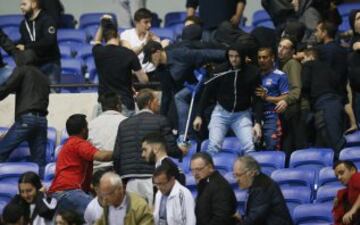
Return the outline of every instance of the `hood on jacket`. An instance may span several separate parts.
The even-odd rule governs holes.
[[[247,56],[245,52],[246,52],[246,46],[243,45],[236,42],[233,44],[227,49],[226,54],[226,59],[230,67],[232,67],[232,66],[229,60],[229,52],[230,50],[234,50],[239,53],[240,59],[240,64],[239,68],[242,69],[244,67],[246,56]]]
[[[201,40],[202,35],[203,31],[202,27],[200,25],[196,24],[190,24],[192,25],[185,26],[182,32],[182,40],[196,41]]]

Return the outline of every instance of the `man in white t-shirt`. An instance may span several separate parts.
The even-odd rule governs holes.
[[[138,57],[143,69],[147,74],[155,70],[155,67],[151,62],[143,63],[144,54],[143,52],[143,48],[149,40],[160,42],[160,38],[151,32],[150,32],[152,16],[151,11],[145,8],[141,8],[135,12],[134,17],[135,24],[135,28],[128,29],[120,34],[120,38],[124,44],[126,46],[133,50]]]

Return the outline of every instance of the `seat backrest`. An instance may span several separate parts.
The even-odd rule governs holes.
[[[259,23],[266,21],[271,21],[270,15],[264,10],[256,10],[258,11],[254,12],[253,17],[252,24],[254,27],[258,26]]]
[[[316,175],[315,171],[310,169],[294,168],[286,168],[284,169],[280,169],[276,170],[271,174],[271,178],[275,180],[280,186],[305,186],[310,187],[313,191],[314,189]]]
[[[169,12],[166,14],[165,15],[165,19],[164,26],[166,27],[170,27],[170,26],[182,23],[184,23],[185,20],[187,16],[187,13],[184,11],[180,11],[178,12]]]
[[[215,168],[216,169],[225,173],[227,172],[231,172],[233,170],[233,166],[235,161],[237,157],[237,155],[232,153],[224,152],[219,152],[213,156],[213,160]]]
[[[356,147],[352,147],[346,148],[342,150],[341,151],[339,155],[339,159],[342,160],[349,160],[354,162],[358,169],[360,169],[360,146]]]
[[[48,164],[47,164],[45,168],[44,175],[44,181],[48,182],[49,181],[53,180],[55,174],[56,164],[57,163],[53,162]]]
[[[34,172],[38,174],[39,172],[39,167],[36,163],[26,162],[9,162],[5,163],[0,163],[0,183],[7,182],[17,183],[20,176],[24,173],[30,171]]]
[[[325,167],[320,170],[318,178],[318,185],[319,187],[324,185],[333,184],[340,184],[340,183],[336,177],[333,169],[331,168],[333,167]]]
[[[87,27],[87,26],[98,25],[100,24],[100,18],[105,14],[110,14],[116,27],[117,27],[117,18],[115,14],[114,13],[104,12],[97,12],[95,13],[85,13],[80,16],[79,23],[79,28],[83,29]]]
[[[271,175],[271,171],[272,172],[277,169],[281,169],[285,167],[285,160],[286,156],[284,152],[280,151],[257,151],[253,152],[250,152],[249,155],[251,156],[260,164],[262,172]]]
[[[2,182],[0,186],[0,201],[10,201],[18,192],[18,186],[13,183]]]
[[[299,205],[309,203],[311,202],[312,191],[311,190],[309,187],[300,186],[298,187],[281,187],[281,190],[285,200],[290,213],[292,216],[294,208],[298,206]]]
[[[333,185],[328,184],[330,185],[325,185],[318,188],[315,201],[317,202],[315,203],[333,203],[336,196],[338,190],[345,188],[342,184],[331,184]]]
[[[332,204],[323,203],[321,204],[305,204],[297,206],[294,210],[293,217],[295,224],[296,225],[298,225],[306,223],[332,223],[332,213],[331,215]]]
[[[165,39],[169,39],[171,41],[175,41],[176,39],[174,31],[170,28],[155,28],[157,27],[151,29],[151,30],[155,35],[160,36],[158,37],[162,40]]]
[[[309,149],[304,149],[295,151],[291,154],[290,158],[289,167],[292,168],[310,168],[319,170],[324,167],[333,165],[334,156],[334,152],[332,149],[322,148],[307,148]]]
[[[360,3],[345,3],[338,5],[337,8],[339,12],[339,13],[342,17],[346,17],[349,16],[350,12],[354,9],[360,9]]]
[[[10,27],[19,27],[20,25],[20,24],[24,18],[24,16],[20,14],[8,14],[6,15],[0,15],[0,26],[1,28]]]
[[[85,31],[81,30],[73,29],[59,29],[57,34],[58,42],[61,43],[75,42],[76,43],[83,43],[85,44],[87,40]]]
[[[247,198],[247,191],[239,189],[240,188],[235,188],[233,189],[237,200],[238,209],[240,210],[240,213],[244,214],[245,205]]]
[[[31,156],[30,149],[28,145],[20,145],[13,151],[11,153],[8,158],[8,161],[11,162],[23,162],[30,161]]]

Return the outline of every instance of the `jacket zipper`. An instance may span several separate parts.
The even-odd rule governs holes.
[[[236,83],[237,84],[238,71],[239,70],[235,71],[234,86],[234,101],[232,113],[235,111],[237,99],[237,87]]]

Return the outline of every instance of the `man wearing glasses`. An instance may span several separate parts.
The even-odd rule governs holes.
[[[281,191],[277,183],[276,183],[268,176],[260,172],[260,167],[256,160],[250,156],[245,156],[237,159],[233,167],[234,176],[238,183],[241,189],[246,189],[248,192],[248,197],[245,204],[246,209],[244,215],[237,215],[238,225],[274,224],[291,225],[293,224],[292,220]]]
[[[195,210],[197,225],[232,225],[236,222],[233,216],[236,211],[236,207],[237,203],[235,195],[230,185],[220,173],[215,170],[213,161],[210,155],[204,152],[200,152],[193,155],[191,159],[191,170],[197,184],[197,190],[198,194],[197,196]]]

